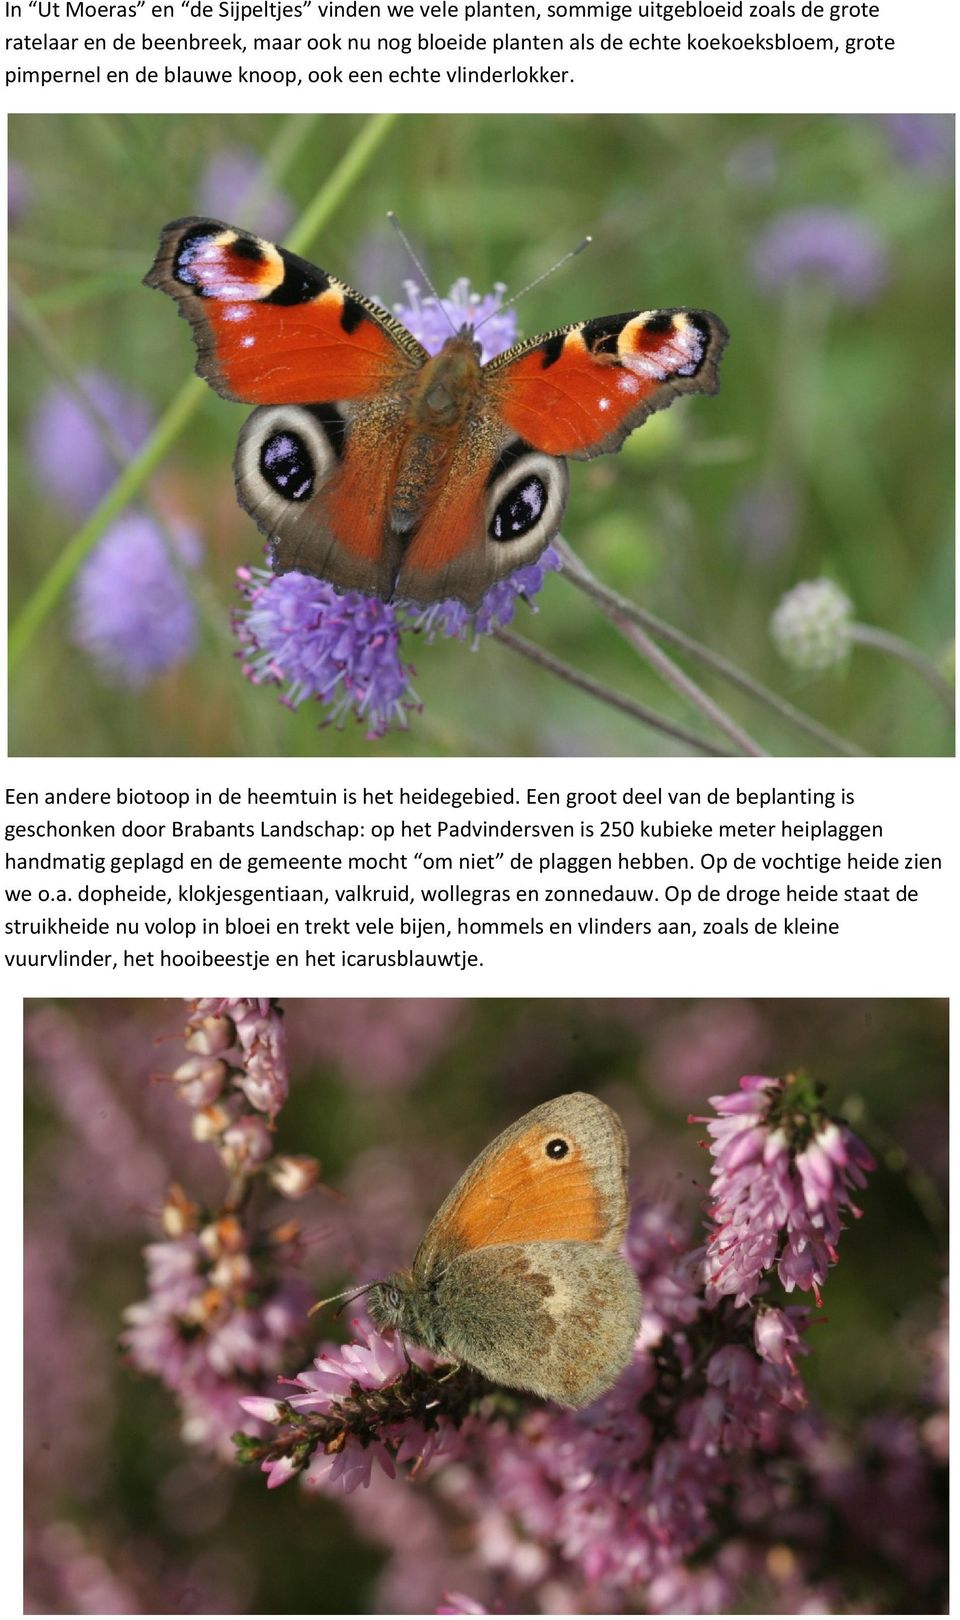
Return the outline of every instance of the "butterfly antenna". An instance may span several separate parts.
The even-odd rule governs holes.
[[[523,288],[505,303],[500,305],[482,320],[475,329],[476,332],[493,317],[516,305],[520,299],[547,279],[572,259],[577,256],[592,244],[593,238],[588,235],[573,249],[564,254],[560,259]]]
[[[325,1306],[338,1301],[342,1301],[340,1308],[335,1314],[339,1315],[348,1303],[377,1286],[376,1282],[371,1282],[356,1288],[348,1289],[319,1301],[312,1305],[306,1314],[310,1317]]]
[[[438,294],[429,276],[414,250],[395,213],[391,210],[387,214],[388,219],[403,243],[409,257],[448,323],[452,331],[456,336],[456,329],[442,300]]]

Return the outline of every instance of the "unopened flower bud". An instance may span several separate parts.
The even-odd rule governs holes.
[[[783,597],[772,615],[770,626],[772,638],[784,660],[798,670],[810,673],[820,672],[840,664],[849,652],[852,640],[853,603],[832,580],[822,578],[798,585]]]
[[[312,1190],[317,1183],[321,1166],[317,1159],[309,1155],[281,1155],[274,1159],[269,1170],[270,1179],[273,1185],[284,1197],[295,1200],[303,1197]]]
[[[215,1288],[234,1294],[245,1291],[254,1281],[255,1273],[252,1261],[246,1253],[223,1254],[211,1270],[210,1279]]]
[[[180,1065],[174,1072],[173,1079],[183,1100],[190,1106],[196,1108],[205,1107],[216,1100],[222,1092],[228,1074],[227,1065],[220,1060],[201,1056],[193,1056]]]
[[[235,1116],[230,1104],[216,1103],[202,1108],[194,1115],[191,1126],[192,1134],[198,1142],[211,1142],[223,1134],[230,1125]]]
[[[161,1213],[161,1224],[165,1235],[171,1238],[177,1238],[196,1230],[199,1212],[197,1205],[190,1200],[180,1186],[174,1182],[170,1188]]]
[[[190,1052],[205,1056],[215,1055],[231,1048],[236,1041],[236,1032],[232,1020],[224,1016],[205,1016],[191,1022],[187,1027],[185,1043]]]
[[[267,1126],[259,1116],[246,1114],[239,1117],[224,1133],[220,1146],[221,1155],[227,1167],[231,1172],[252,1170],[270,1158],[273,1147],[273,1138]]]
[[[224,1254],[236,1253],[246,1249],[246,1240],[241,1222],[233,1215],[225,1215],[204,1227],[199,1234],[199,1241],[205,1253],[213,1260]]]

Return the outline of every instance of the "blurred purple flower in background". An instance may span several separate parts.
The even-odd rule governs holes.
[[[12,227],[19,222],[29,203],[32,190],[26,169],[19,163],[12,159],[8,161],[7,176],[7,185],[8,199],[7,203],[8,227]]]
[[[93,413],[79,396],[59,385],[47,389],[28,427],[27,440],[38,488],[57,499],[75,518],[85,517],[96,507],[117,478],[118,466],[104,443],[98,416],[106,423],[121,450],[133,455],[148,437],[154,422],[153,412],[145,398],[101,371],[84,371],[77,379],[94,409]]]
[[[244,671],[255,685],[267,682],[284,686],[283,701],[293,708],[314,697],[329,707],[328,721],[340,725],[351,712],[366,724],[368,738],[382,737],[392,724],[405,727],[407,713],[420,705],[410,680],[415,670],[400,658],[400,623],[394,606],[355,592],[340,593],[324,581],[294,571],[277,577],[262,569],[238,569],[238,585],[245,605],[235,613],[234,624],[244,662]]]
[[[927,114],[878,114],[878,118],[888,135],[895,152],[904,165],[912,170],[936,174],[946,174],[953,166],[954,142],[954,120],[950,115]]]
[[[886,285],[889,274],[888,250],[873,226],[863,217],[842,208],[822,206],[795,209],[775,217],[756,239],[751,256],[755,281],[766,292],[777,292],[793,281],[818,280],[829,286],[840,301],[855,306],[873,301]]]
[[[197,566],[202,550],[197,532],[180,522],[169,523],[164,533],[152,518],[132,510],[120,516],[106,532],[78,571],[72,593],[72,640],[91,657],[103,675],[120,684],[141,687],[191,657],[196,641],[197,615],[183,571]]]
[[[281,241],[295,218],[294,204],[287,195],[271,185],[262,193],[258,183],[264,161],[254,150],[242,145],[222,148],[210,158],[199,179],[196,195],[197,212],[251,229],[271,240]]]
[[[795,534],[798,511],[797,492],[786,480],[773,476],[765,476],[744,488],[734,502],[727,519],[727,529],[734,544],[752,560],[766,562],[782,556],[788,549]]]

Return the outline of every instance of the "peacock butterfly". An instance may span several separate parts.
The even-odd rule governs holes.
[[[389,312],[305,260],[248,232],[211,219],[185,218],[167,224],[146,283],[173,296],[193,326],[198,371],[222,397],[257,405],[241,431],[234,462],[238,499],[268,537],[276,572],[299,570],[345,589],[427,603],[453,597],[474,608],[497,580],[536,559],[559,529],[569,491],[566,458],[587,459],[619,449],[629,432],[681,394],[716,392],[717,366],[729,334],[717,316],[704,310],[676,308],[599,317],[522,341],[483,365],[471,325],[464,324],[433,357]]]

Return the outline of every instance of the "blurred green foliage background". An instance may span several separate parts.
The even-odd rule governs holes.
[[[612,311],[687,303],[716,309],[732,332],[717,399],[685,401],[642,427],[620,456],[574,466],[565,535],[596,574],[756,675],[871,752],[904,755],[949,752],[950,730],[930,690],[910,671],[878,652],[858,648],[842,669],[815,677],[792,674],[769,643],[768,620],[781,595],[798,582],[826,573],[851,595],[858,620],[900,634],[940,661],[952,635],[953,191],[949,134],[943,152],[915,152],[897,120],[866,116],[400,117],[307,253],[325,268],[392,304],[411,273],[384,218],[395,209],[442,290],[464,273],[478,290],[522,286],[590,231],[596,245],[519,306],[525,333]],[[270,163],[269,191],[299,217],[361,131],[364,119],[195,116],[14,117],[9,127],[19,194],[10,237],[11,279],[28,306],[30,330],[15,324],[10,342],[11,602],[14,615],[60,554],[76,524],[49,487],[49,458],[70,458],[62,443],[29,448],[31,422],[60,371],[106,371],[161,412],[189,375],[194,356],[188,332],[168,303],[140,286],[164,222],[201,208],[211,165],[238,154]],[[67,597],[34,635],[11,681],[11,750],[31,754],[590,754],[659,752],[674,746],[485,639],[475,652],[457,642],[407,641],[424,710],[402,731],[370,744],[359,725],[317,731],[323,710],[309,702],[294,715],[243,678],[228,629],[236,565],[260,562],[260,538],[234,501],[230,459],[245,410],[210,394],[154,475],[149,502],[199,529],[205,557],[189,579],[200,609],[200,642],[187,662],[142,690],[104,680],[72,642]],[[691,719],[598,612],[563,579],[549,577],[535,618],[524,609],[515,627],[569,662],[675,717]],[[809,753],[805,740],[736,696],[733,709],[774,753]],[[789,247],[796,211],[827,210],[819,244]]]
[[[946,1265],[948,1147],[947,1006],[932,1000],[316,1000],[285,1004],[292,1093],[278,1120],[277,1151],[320,1155],[325,1179],[346,1202],[318,1193],[295,1211],[308,1237],[304,1270],[318,1298],[360,1267],[405,1264],[443,1197],[475,1153],[525,1109],[569,1089],[589,1089],[619,1109],[629,1135],[635,1195],[680,1213],[697,1243],[710,1161],[688,1116],[709,1112],[708,1096],[735,1089],[741,1072],[781,1074],[801,1065],[826,1084],[826,1107],[848,1118],[879,1160],[862,1198],[863,1219],[848,1223],[801,1370],[816,1402],[844,1436],[869,1417],[930,1411],[931,1334],[937,1325]],[[307,1497],[293,1484],[269,1493],[257,1474],[233,1472],[182,1444],[173,1399],[117,1357],[122,1309],[145,1292],[141,1245],[155,1236],[167,1179],[179,1180],[191,1196],[217,1201],[224,1178],[211,1149],[189,1141],[189,1111],[150,1075],[180,1058],[181,1002],[98,1000],[26,1004],[27,1468],[30,1612],[72,1612],[77,1603],[76,1559],[99,1559],[139,1612],[368,1612],[382,1608],[391,1558],[379,1536],[384,1502],[416,1488],[396,1481],[348,1503]],[[448,1549],[429,1541],[414,1554],[423,1563],[469,1555],[453,1516]],[[309,1323],[310,1343],[350,1329],[329,1312]],[[154,1170],[130,1181],[146,1147]],[[867,1590],[876,1598],[876,1570],[867,1570]]]

